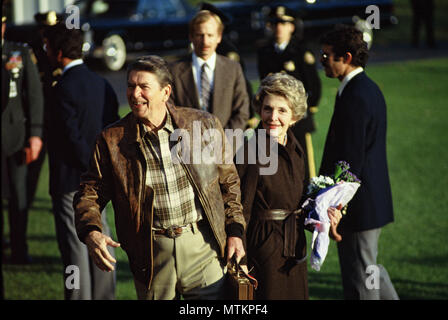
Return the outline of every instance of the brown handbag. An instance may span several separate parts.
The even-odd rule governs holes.
[[[236,261],[234,257],[233,257],[227,266],[226,283],[226,298],[230,300],[254,300],[254,292],[258,285],[258,281],[253,277],[243,270],[240,265]]]

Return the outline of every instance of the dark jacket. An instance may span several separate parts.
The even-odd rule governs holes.
[[[123,119],[102,131],[96,142],[93,158],[88,172],[83,175],[80,188],[74,199],[76,229],[80,240],[84,241],[87,234],[93,230],[101,231],[101,211],[110,199],[114,208],[117,237],[128,256],[131,269],[136,279],[143,283],[149,288],[153,275],[152,236],[153,214],[152,210],[154,191],[145,185],[146,161],[139,130],[138,121],[131,112]],[[242,236],[245,225],[240,198],[240,181],[231,157],[230,163],[216,164],[190,164],[181,161],[196,195],[199,199],[220,249],[219,253],[223,258],[228,235]],[[200,132],[209,129],[219,129],[222,138],[225,134],[217,118],[208,113],[190,108],[177,108],[169,105],[168,109],[173,121],[174,128],[187,130],[190,140],[184,135],[173,148],[180,148],[175,151],[181,154],[186,150],[192,160],[194,147],[187,149],[188,145],[192,146],[198,137],[194,136],[193,129],[196,122],[200,121]],[[225,139],[223,139],[223,152],[225,152]],[[202,149],[207,143],[202,141]]]
[[[23,44],[11,42],[5,40],[2,49],[2,151],[6,156],[10,156],[24,147],[27,140],[30,136],[37,136],[42,137],[43,117],[43,98],[42,89],[36,65],[31,58],[32,54],[28,46]],[[13,81],[15,88],[10,86]],[[15,98],[13,92],[16,92]]]
[[[49,133],[48,146],[50,170],[50,195],[61,194],[75,191],[79,186],[81,174],[87,170],[96,137],[105,126],[119,119],[118,112],[118,102],[114,90],[106,80],[89,70],[85,65],[81,64],[73,67],[65,72],[55,87],[54,93],[56,96],[55,103],[50,105],[52,109],[49,113]]]
[[[347,161],[351,167],[351,171],[361,179],[361,186],[348,206],[347,215],[340,221],[339,230],[362,231],[381,227],[393,221],[393,208],[386,153],[386,136],[387,118],[386,104],[382,93],[376,84],[363,72],[351,79],[344,89],[341,97],[337,98],[327,137],[322,161],[320,169],[320,174],[328,175],[333,174],[336,162],[340,160]]]

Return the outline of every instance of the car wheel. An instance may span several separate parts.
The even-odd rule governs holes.
[[[104,56],[103,58],[106,68],[112,71],[117,71],[121,69],[124,65],[126,61],[126,46],[121,36],[117,35],[118,34],[114,34],[109,36],[103,40]]]

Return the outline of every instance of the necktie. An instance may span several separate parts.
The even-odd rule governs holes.
[[[204,63],[201,68],[201,91],[202,109],[206,111],[210,110],[209,109],[209,102],[211,90],[210,81],[206,72],[206,68],[209,66],[205,63]]]

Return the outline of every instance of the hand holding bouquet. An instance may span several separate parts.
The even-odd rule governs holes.
[[[328,251],[329,240],[330,222],[327,210],[331,207],[338,208],[345,207],[355,194],[360,185],[361,181],[352,173],[347,170],[351,167],[344,161],[339,161],[336,165],[335,174],[331,177],[325,176],[313,177],[308,188],[308,193],[309,197],[302,206],[307,216],[305,220],[305,225],[310,224],[314,226],[314,230],[311,247],[312,251],[311,258],[311,265],[314,270],[319,271]],[[334,234],[338,236],[334,227]]]

